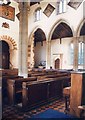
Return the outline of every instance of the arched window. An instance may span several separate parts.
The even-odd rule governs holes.
[[[63,13],[66,12],[67,6],[67,0],[59,0],[61,1],[57,2],[57,14]]]
[[[36,9],[35,12],[35,21],[39,21],[41,18],[41,8],[40,7]]]
[[[78,47],[78,65],[83,65],[84,63],[84,43],[83,42],[79,42]],[[72,42],[70,45],[70,63],[73,64],[74,54],[74,47]]]
[[[83,42],[79,42],[79,46],[78,55],[78,64],[80,65],[81,64],[82,65],[84,61],[83,62],[84,56],[84,43]]]
[[[74,49],[73,42],[71,42],[70,47],[70,63],[73,64],[74,56]]]

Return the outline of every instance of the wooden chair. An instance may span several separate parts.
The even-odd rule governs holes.
[[[70,91],[71,87],[65,87],[63,90],[63,95],[65,99],[65,113],[68,113],[69,109],[70,101]]]
[[[83,106],[78,106],[78,107],[80,110],[80,118],[85,118],[85,105],[81,105]]]

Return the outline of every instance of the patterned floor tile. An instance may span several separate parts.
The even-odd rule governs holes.
[[[24,112],[22,111],[17,110],[16,107],[9,106],[7,105],[3,106],[3,119],[1,120],[27,120],[25,119],[29,118],[34,115],[44,111],[50,108],[55,109],[53,110],[57,110],[61,112],[64,112],[65,108],[64,100],[62,99],[58,100],[57,100],[50,103],[46,105],[39,107],[39,108]]]

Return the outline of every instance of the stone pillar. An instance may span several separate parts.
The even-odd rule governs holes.
[[[34,34],[32,34],[31,39],[31,62],[30,60],[31,66],[29,67],[33,68],[35,63],[34,58]]]
[[[73,38],[74,51],[74,55],[73,66],[73,70],[76,71],[78,70],[78,38],[76,37]]]
[[[28,68],[30,68],[30,64],[31,60],[30,61],[31,57],[31,45],[28,45]]]
[[[22,77],[27,77],[28,76],[28,72],[27,59],[28,55],[27,57],[28,47],[28,42],[27,44],[28,36],[28,11],[29,5],[28,7],[28,2],[21,2],[19,3],[20,15],[19,30],[19,59],[18,57],[19,63],[19,75],[24,76]]]
[[[13,69],[14,68],[13,64],[12,59],[15,59],[11,56],[14,56],[15,58],[13,51],[15,50],[11,49],[10,50],[10,54],[9,52],[10,56],[10,69]],[[15,60],[15,62],[16,62],[16,61]]]
[[[46,46],[46,69],[49,69],[51,65],[51,41],[48,40],[46,43],[47,43]]]

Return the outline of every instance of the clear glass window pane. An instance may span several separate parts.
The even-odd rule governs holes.
[[[35,21],[39,21],[41,18],[41,8],[40,8],[36,10],[35,13]]]
[[[59,2],[57,2],[57,14],[61,13],[66,12],[67,6],[67,1],[66,0],[62,0]]]

